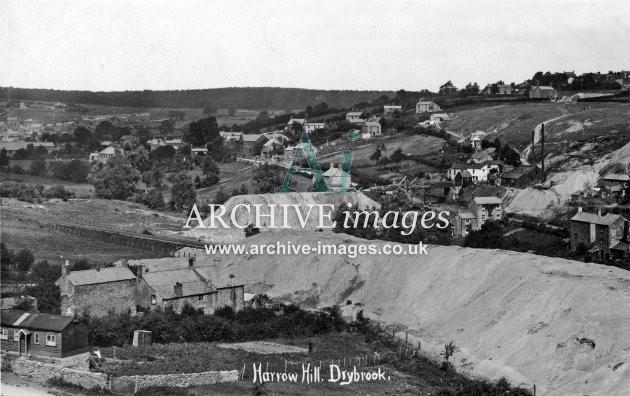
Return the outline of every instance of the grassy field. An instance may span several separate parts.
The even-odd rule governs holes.
[[[76,198],[90,198],[94,196],[94,186],[87,183],[75,183],[68,181],[60,180],[52,177],[42,176],[35,176],[24,174],[1,173],[0,176],[0,182],[11,181],[20,182],[37,185],[42,185],[47,189],[54,186],[61,185],[69,191],[74,193]]]
[[[2,215],[1,239],[12,250],[30,249],[34,254],[36,262],[46,260],[50,263],[61,265],[65,260],[75,261],[81,259],[86,259],[91,263],[108,264],[124,258],[129,259],[138,259],[150,257],[159,257],[150,252],[78,237],[62,233],[52,233],[49,229],[30,222],[29,219],[11,215],[3,210]]]

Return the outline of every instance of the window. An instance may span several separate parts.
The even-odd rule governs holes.
[[[56,346],[56,335],[54,334],[46,334],[46,345],[49,346]]]
[[[151,295],[151,303],[152,305],[156,305],[157,301],[156,300],[156,295]]]
[[[39,344],[40,343],[39,338],[40,334],[38,333],[34,333],[34,339],[33,343],[35,344]]]
[[[204,296],[203,295],[199,295],[198,298],[199,301],[203,301],[204,300]]]
[[[0,335],[0,339],[8,340],[8,330],[6,329],[1,329]]]
[[[20,337],[19,332],[18,330],[14,330],[14,341],[19,342]]]

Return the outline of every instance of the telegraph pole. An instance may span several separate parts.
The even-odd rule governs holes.
[[[543,183],[545,180],[545,167],[544,163],[545,155],[545,128],[544,124],[541,124],[541,146],[542,150],[541,157],[542,179]]]

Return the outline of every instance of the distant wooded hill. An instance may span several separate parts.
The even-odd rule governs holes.
[[[325,102],[331,107],[350,107],[358,103],[371,101],[385,95],[395,97],[395,91],[369,91],[315,90],[295,88],[275,88],[271,87],[251,88],[222,88],[197,90],[157,91],[128,91],[108,92],[70,91],[43,89],[29,89],[8,87],[1,87],[0,92],[0,99],[56,102],[126,107],[135,107],[148,108],[152,107],[175,108],[204,108],[210,106],[219,108],[262,109],[303,109],[307,106]]]

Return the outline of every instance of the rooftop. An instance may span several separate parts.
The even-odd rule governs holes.
[[[76,319],[64,316],[42,313],[33,313],[17,310],[2,310],[1,320],[0,321],[3,326],[17,327],[30,329],[56,331],[62,331],[71,323]]]
[[[610,213],[603,216],[594,213],[580,212],[571,218],[572,221],[584,222],[594,224],[608,226],[612,224],[619,219],[624,217],[619,215],[611,214]]]
[[[502,200],[500,198],[496,197],[474,197],[474,202],[479,205],[490,204],[502,204]]]
[[[132,280],[136,278],[129,268],[125,267],[111,267],[107,268],[102,268],[99,270],[95,269],[78,271],[71,271],[68,275],[68,280],[75,285],[85,285]]]

